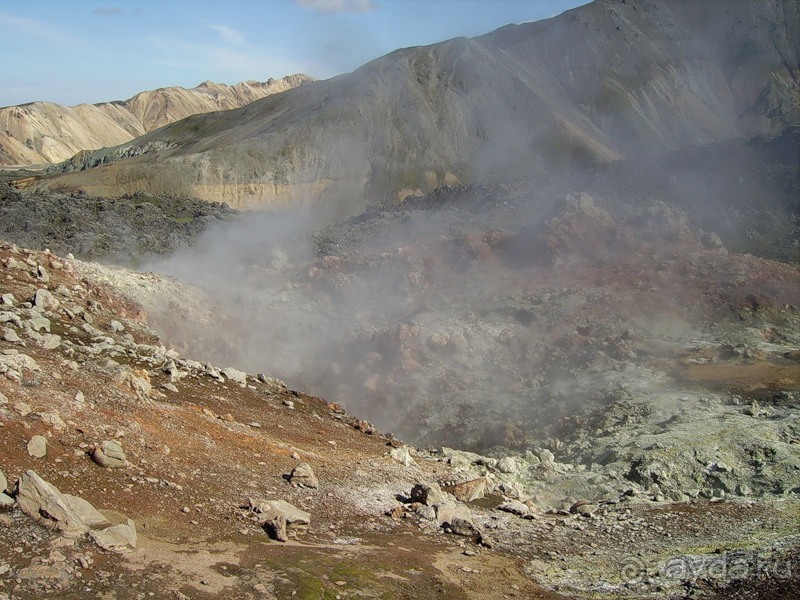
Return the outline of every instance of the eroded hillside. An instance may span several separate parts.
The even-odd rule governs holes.
[[[792,1],[751,2],[747,0],[692,2],[600,0],[547,20],[502,28],[488,35],[396,51],[346,75],[308,85],[229,113],[194,117],[115,148],[98,151],[59,168],[70,172],[38,184],[53,189],[83,189],[94,195],[115,196],[137,192],[189,196],[225,202],[236,208],[274,208],[322,203],[333,221],[362,212],[365,203],[386,204],[445,185],[472,183],[490,177],[568,173],[579,167],[756,135],[772,136],[799,122],[800,41],[798,6]]]
[[[291,390],[277,379],[193,360],[163,342],[148,325],[148,311],[168,304],[174,322],[224,319],[224,306],[195,289],[155,275],[114,269],[3,245],[0,249],[2,337],[0,341],[0,487],[10,494],[0,494],[0,593],[9,598],[83,598],[88,590],[112,598],[237,596],[242,598],[391,597],[493,598],[682,597],[685,592],[712,598],[785,597],[798,593],[797,488],[785,477],[784,489],[723,492],[740,477],[739,464],[717,460],[706,467],[708,480],[722,482],[697,497],[674,497],[661,470],[639,468],[641,477],[655,476],[662,485],[630,479],[622,490],[608,485],[609,471],[573,461],[558,446],[490,457],[445,448],[431,452],[406,445],[334,404]],[[745,418],[765,431],[778,425],[789,454],[759,434],[762,470],[796,459],[797,433],[783,415],[796,401],[787,395],[786,403],[731,407],[731,418]],[[723,393],[698,401],[710,411],[724,411]],[[625,420],[598,426],[623,440]],[[643,413],[622,411],[633,426]]]
[[[0,108],[0,165],[26,166],[62,162],[81,152],[120,145],[153,130],[195,114],[240,108],[258,99],[308,83],[312,78],[299,74],[263,82],[249,81],[230,86],[207,81],[191,89],[171,87],[141,92],[128,100],[68,107],[50,102],[34,102],[18,106]]]
[[[397,51],[349,75],[309,84],[237,110],[188,118],[116,148],[81,154],[49,175],[4,171],[0,179],[0,270],[0,600],[47,597],[302,598],[800,598],[800,140],[797,125],[797,2],[599,0],[551,20],[504,28],[483,37]],[[288,210],[240,212],[202,200],[211,197],[233,206]]]

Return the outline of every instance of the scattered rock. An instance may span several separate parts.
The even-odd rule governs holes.
[[[134,522],[129,518],[126,524],[118,524],[99,531],[91,531],[90,535],[97,545],[106,550],[121,553],[129,552],[135,549],[137,544],[137,534]]]
[[[13,406],[14,410],[22,417],[26,416],[32,412],[32,408],[29,404],[22,402],[16,402]]]
[[[123,449],[118,441],[103,441],[101,445],[92,450],[91,457],[94,462],[103,467],[110,468],[119,468],[126,467],[128,463]]]
[[[28,320],[24,321],[24,325],[28,330],[38,332],[44,331],[48,333],[51,331],[51,324],[49,319],[40,315],[33,314]]]
[[[48,290],[40,288],[36,292],[33,298],[33,305],[45,310],[53,308],[57,308],[60,303],[54,295]]]
[[[6,492],[8,487],[8,483],[6,478],[5,475],[1,469],[0,471],[0,492]]]
[[[17,383],[23,383],[23,372],[37,372],[42,370],[35,360],[25,354],[19,353],[14,354],[0,354],[0,374]]]
[[[107,519],[101,514],[88,502],[78,497],[62,493],[53,485],[45,481],[35,471],[29,470],[19,478],[17,485],[16,501],[24,513],[47,524],[51,525],[69,535],[79,535],[85,533],[92,528],[108,524]]]
[[[412,489],[410,494],[412,502],[418,502],[427,506],[434,506],[446,502],[447,498],[446,494],[442,491],[440,487],[437,483],[432,482],[430,483],[417,483]]]
[[[302,529],[310,524],[311,514],[301,510],[283,500],[257,500],[249,499],[250,511],[258,515],[259,521],[273,540],[288,541],[287,529]]]
[[[433,506],[419,505],[415,510],[416,514],[421,518],[432,521],[436,519],[436,510]]]
[[[516,473],[517,467],[515,460],[509,456],[505,456],[498,461],[497,468],[501,473],[510,474]]]
[[[511,499],[504,502],[497,507],[497,509],[506,512],[520,516],[525,516],[529,514],[530,510],[528,506],[518,500],[514,499]]]
[[[49,334],[42,335],[40,340],[38,340],[41,347],[47,350],[52,350],[58,348],[61,344],[61,338],[59,335]]]
[[[274,540],[281,542],[287,542],[288,540],[286,516],[280,514],[272,514],[267,517],[263,523],[263,526],[269,537]]]
[[[488,486],[489,481],[485,476],[467,481],[458,483],[452,486],[451,492],[460,502],[469,502],[480,499],[484,497]]]
[[[53,411],[54,412],[40,412],[35,415],[42,420],[42,421],[58,431],[62,430],[66,428],[66,424],[58,413]]]
[[[319,482],[313,470],[309,464],[304,462],[294,467],[289,477],[290,482],[295,486],[316,489],[319,487]]]
[[[246,373],[230,367],[221,370],[221,374],[229,380],[233,381],[242,385],[246,385]]]
[[[411,466],[415,464],[414,460],[410,453],[408,446],[401,446],[401,447],[392,449],[390,452],[390,456],[402,464],[407,467]]]
[[[22,327],[23,323],[21,318],[13,312],[6,311],[2,311],[0,314],[0,323],[10,323],[16,327]]]
[[[120,383],[125,384],[133,391],[135,392],[140,399],[148,399],[152,391],[152,386],[146,373],[137,374],[129,369],[125,369],[119,377]]]
[[[271,512],[285,516],[288,524],[309,525],[311,514],[304,511],[283,500],[263,500],[255,501],[251,500],[250,505],[253,511],[260,514],[266,514]]]
[[[21,341],[21,339],[18,335],[13,329],[7,328],[3,328],[3,340],[12,343],[16,343]]]
[[[27,445],[27,451],[30,456],[34,458],[42,458],[46,456],[47,452],[47,440],[44,436],[38,435],[34,435],[29,441]]]
[[[570,506],[569,511],[572,514],[578,514],[584,516],[588,516],[592,514],[597,511],[598,506],[594,503],[588,500],[581,499],[577,501]]]
[[[543,467],[548,468],[553,468],[555,461],[555,457],[553,453],[547,449],[543,449],[539,454],[539,458]]]
[[[359,420],[352,426],[357,430],[368,435],[373,435],[377,433],[377,428],[371,423],[367,421],[363,420]]]
[[[468,536],[480,536],[480,531],[474,523],[469,508],[462,504],[454,502],[445,502],[436,506],[436,514],[439,525],[444,528],[457,535]]]

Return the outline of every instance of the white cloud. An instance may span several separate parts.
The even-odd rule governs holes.
[[[151,35],[144,39],[156,52],[156,62],[183,70],[199,72],[204,80],[212,76],[227,82],[244,79],[278,77],[299,72],[305,72],[302,65],[285,57],[280,51],[263,47],[245,44],[243,37],[241,46],[233,47],[224,43],[216,43],[212,41],[189,41],[171,36],[157,36]]]
[[[50,23],[40,20],[0,13],[0,30],[8,30],[9,33],[37,38],[55,46],[72,45],[80,43],[80,39],[67,33]]]
[[[224,25],[214,24],[206,24],[220,35],[224,41],[239,46],[246,46],[246,40],[244,35],[234,29]]]
[[[371,11],[377,8],[377,4],[372,0],[294,0],[298,5],[316,12],[331,13],[338,13],[347,12],[362,13]]]

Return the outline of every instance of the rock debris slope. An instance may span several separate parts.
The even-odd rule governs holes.
[[[481,37],[455,39],[430,46],[398,50],[348,74],[256,102],[238,111],[190,118],[115,148],[102,150],[61,165],[61,170],[82,172],[58,176],[45,184],[53,189],[84,189],[93,194],[115,196],[138,191],[184,195],[229,203],[235,207],[279,207],[323,200],[335,216],[359,213],[366,202],[387,203],[446,184],[469,183],[491,176],[550,172],[741,137],[776,135],[799,120],[798,94],[800,41],[798,5],[793,1],[712,0],[705,2],[599,0],[545,21],[508,26]]]
[[[116,598],[232,596],[246,598],[324,597],[469,598],[679,597],[686,588],[711,598],[768,593],[785,597],[797,592],[796,490],[751,497],[672,498],[670,488],[632,482],[622,491],[604,484],[611,476],[600,469],[587,479],[584,467],[541,447],[520,455],[492,457],[444,448],[433,452],[408,446],[330,403],[290,390],[279,380],[193,360],[163,343],[148,325],[145,307],[171,303],[175,320],[219,319],[222,307],[199,291],[157,276],[99,266],[5,244],[0,247],[0,429],[0,598],[85,597],[86,589]],[[716,462],[708,468],[726,485],[736,480],[739,464]],[[26,448],[36,436],[45,439],[44,452],[29,453]],[[663,483],[661,472],[653,468],[639,473]],[[774,407],[766,418],[755,408],[751,419],[776,418]],[[552,506],[556,489],[566,504]],[[791,443],[792,428],[784,431],[783,443]],[[137,291],[138,301],[118,290]],[[765,466],[777,458],[763,455]]]
[[[231,86],[207,81],[191,89],[171,87],[142,92],[127,100],[69,107],[50,102],[34,102],[22,105],[0,108],[0,164],[21,166],[60,162],[68,159],[80,152],[118,145],[166,125],[195,114],[239,108],[258,99],[302,85],[312,80],[309,76],[298,74],[264,82],[248,81]]]

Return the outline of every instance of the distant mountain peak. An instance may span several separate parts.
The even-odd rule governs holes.
[[[69,107],[50,102],[39,101],[0,109],[0,165],[28,165],[59,162],[70,158],[80,151],[91,150],[119,145],[155,129],[195,114],[226,109],[239,108],[255,100],[313,81],[311,77],[299,73],[278,79],[270,79],[265,82],[249,81],[230,86],[208,80],[191,89],[175,86],[164,87],[141,92],[126,100],[80,105]]]

